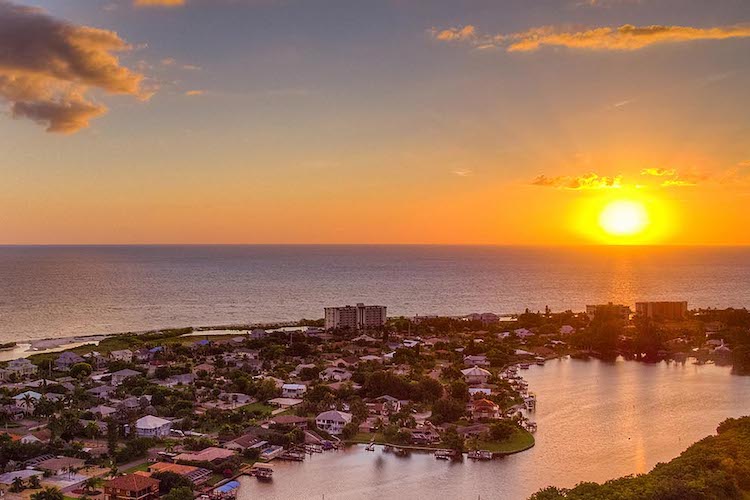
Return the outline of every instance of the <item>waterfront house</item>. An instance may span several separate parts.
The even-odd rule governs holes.
[[[217,463],[235,455],[235,451],[229,449],[214,447],[209,447],[197,452],[185,452],[178,455],[173,459],[177,462],[213,462]]]
[[[153,437],[158,438],[167,437],[171,431],[172,422],[162,418],[151,415],[147,415],[142,417],[135,422],[135,426],[136,434],[140,437]]]
[[[125,369],[117,371],[111,374],[111,384],[114,386],[118,386],[122,384],[126,379],[142,375],[142,373],[131,369]]]
[[[159,489],[160,481],[153,478],[138,474],[128,474],[116,477],[106,482],[104,486],[104,500],[157,500],[159,497]]]
[[[266,445],[268,442],[261,440],[255,433],[248,433],[224,444],[227,449],[239,451],[244,451],[251,448],[260,448]]]
[[[474,367],[461,370],[461,372],[467,384],[472,385],[480,385],[487,384],[491,376],[491,372],[485,369],[474,366]]]
[[[153,474],[154,473],[171,472],[179,475],[189,480],[194,486],[198,486],[206,482],[211,476],[213,472],[208,469],[199,467],[163,462],[158,462],[149,464],[148,471]]]
[[[500,409],[498,405],[492,401],[487,399],[472,400],[471,407],[471,412],[473,420],[492,419],[496,419],[500,418]]]
[[[308,419],[306,418],[294,415],[280,415],[271,419],[270,422],[272,424],[288,426],[297,427],[303,429],[308,429]]]
[[[303,396],[307,389],[307,387],[302,384],[287,383],[282,386],[282,397],[289,398],[298,398]]]
[[[468,367],[478,366],[481,367],[489,367],[490,363],[485,355],[468,355],[464,357],[464,365]]]
[[[336,410],[331,410],[318,414],[315,421],[318,428],[324,430],[333,435],[337,435],[341,434],[345,426],[351,422],[353,417],[352,414],[347,413]]]
[[[82,357],[70,351],[64,351],[55,361],[55,366],[56,370],[61,371],[68,371],[72,365],[79,363],[87,361]]]

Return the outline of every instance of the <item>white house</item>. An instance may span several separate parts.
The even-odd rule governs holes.
[[[171,430],[172,422],[152,415],[147,415],[137,420],[135,424],[136,434],[140,437],[155,437],[159,438],[168,436]]]
[[[345,426],[352,421],[353,416],[351,414],[335,410],[331,410],[322,413],[317,416],[315,421],[318,428],[324,430],[333,435],[337,435],[341,434]]]
[[[282,386],[282,397],[289,398],[296,398],[301,397],[306,391],[307,387],[302,384],[287,383]]]
[[[575,332],[575,328],[573,326],[569,325],[562,325],[559,330],[559,334],[566,335],[571,334]]]
[[[122,384],[126,379],[137,376],[142,375],[141,372],[136,371],[131,369],[124,369],[118,371],[111,374],[111,385],[118,386]]]
[[[465,369],[461,371],[467,384],[471,385],[475,385],[486,384],[491,376],[491,372],[487,370],[474,366],[474,367]]]
[[[134,353],[128,349],[118,350],[112,351],[108,354],[112,360],[128,362],[128,363],[132,362]]]

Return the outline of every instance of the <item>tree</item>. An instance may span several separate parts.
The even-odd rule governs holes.
[[[25,484],[22,478],[18,477],[17,477],[13,479],[10,490],[11,491],[15,493],[19,493],[25,489]]]
[[[83,489],[87,494],[95,491],[103,482],[101,478],[97,477],[90,477],[83,482]]]
[[[435,423],[440,424],[446,422],[453,422],[464,416],[465,412],[465,403],[454,399],[441,399],[434,403],[431,420]]]
[[[56,487],[47,487],[40,491],[32,494],[30,497],[31,500],[64,500],[64,495],[60,489]]]
[[[72,365],[69,371],[70,376],[81,379],[87,377],[91,374],[93,370],[91,365],[85,362],[77,363]]]
[[[185,488],[189,489],[192,495],[192,482],[184,476],[171,471],[160,472],[154,473],[151,477],[160,481],[159,487],[160,495],[164,495],[176,489]]]
[[[516,431],[516,426],[510,422],[504,421],[499,421],[494,423],[490,427],[490,437],[495,441],[501,442],[506,440],[510,438]]]
[[[109,418],[107,421],[107,437],[108,453],[110,458],[114,458],[116,454],[118,442],[119,434],[119,424],[113,419]]]
[[[34,475],[30,477],[29,478],[28,483],[28,487],[31,489],[40,489],[41,485],[40,480],[38,475]]]
[[[465,444],[463,436],[459,435],[455,426],[450,426],[443,435],[442,439],[443,445],[447,448],[460,452],[464,452],[464,446]]]
[[[164,500],[193,500],[194,496],[192,489],[188,487],[181,487],[172,490],[161,498]]]

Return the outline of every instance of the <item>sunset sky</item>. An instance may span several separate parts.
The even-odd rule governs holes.
[[[634,200],[648,209],[651,227],[636,243],[728,245],[750,244],[750,1],[741,0],[65,0],[0,2],[0,244],[179,243],[360,243],[575,244],[616,242],[595,228],[600,211],[612,200]]]

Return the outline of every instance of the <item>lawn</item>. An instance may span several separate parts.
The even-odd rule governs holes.
[[[480,441],[479,443],[479,449],[484,450],[488,450],[497,453],[514,453],[525,450],[532,447],[535,442],[533,435],[525,430],[519,430],[509,439],[502,442]]]
[[[270,415],[275,408],[271,406],[260,402],[255,402],[257,403],[253,403],[240,407],[248,411],[254,412],[258,412]]]
[[[144,462],[144,463],[128,469],[124,471],[125,474],[129,474],[140,471],[147,471],[149,467],[150,464],[148,462]]]

